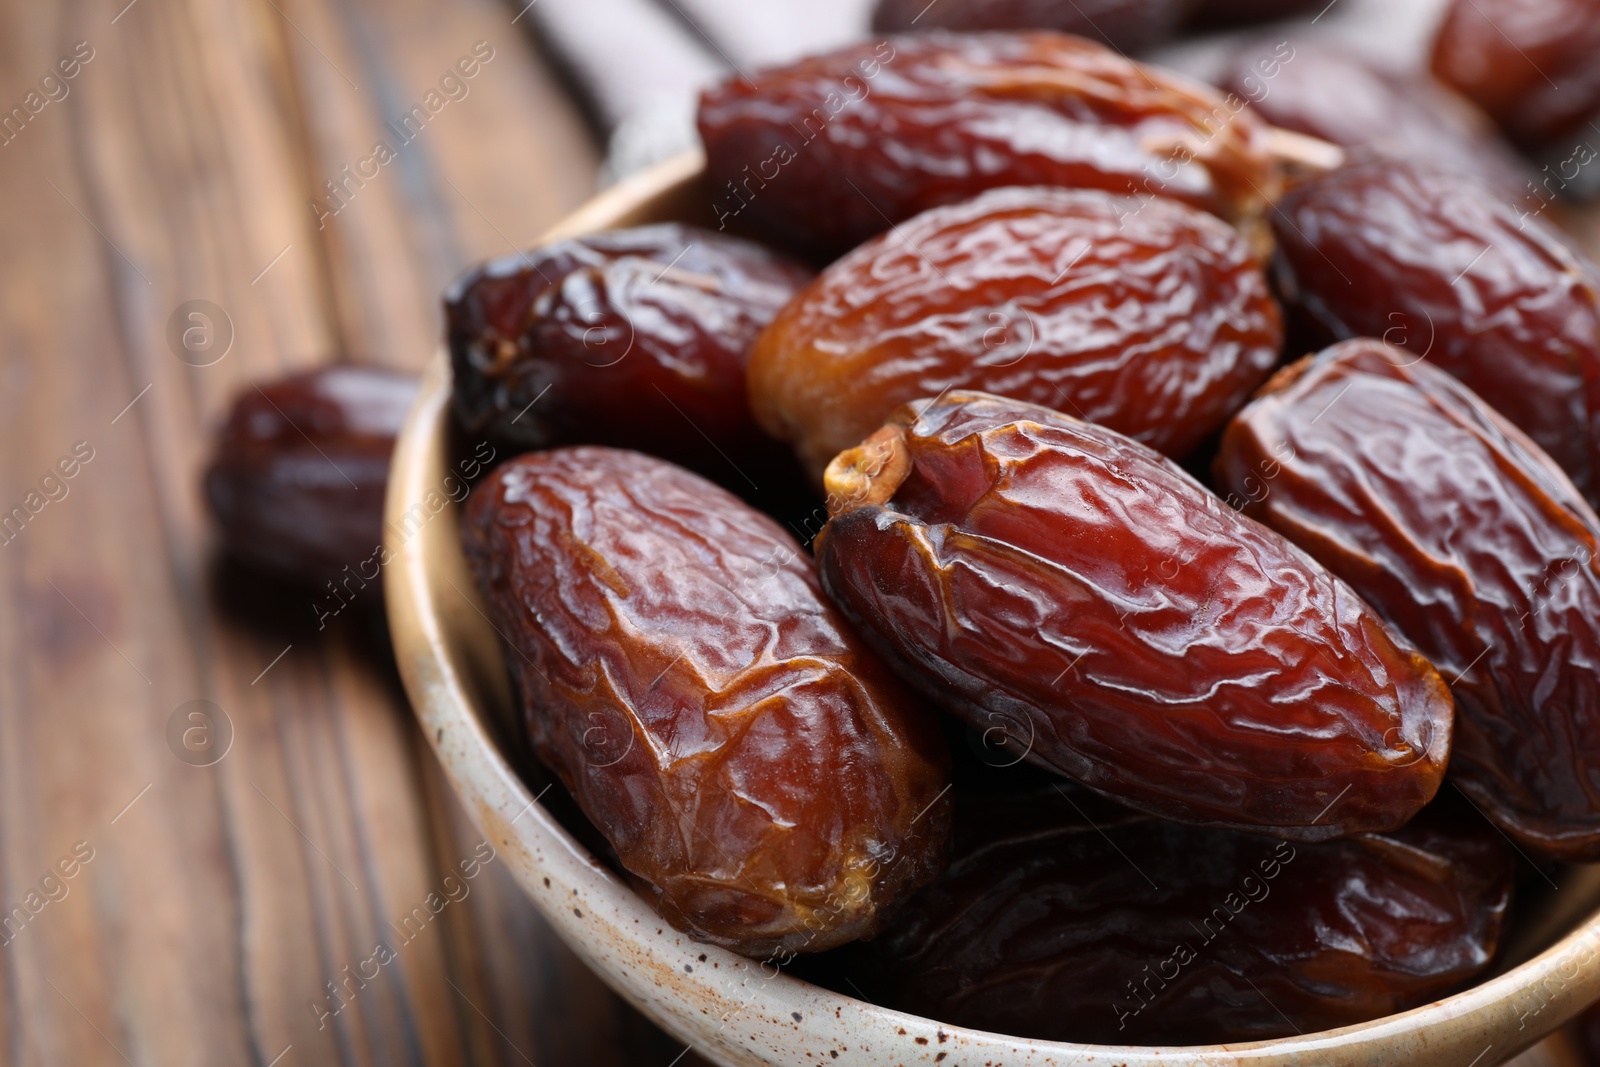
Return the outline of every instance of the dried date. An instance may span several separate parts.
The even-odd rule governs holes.
[[[1570,134],[1588,142],[1587,121],[1600,113],[1600,67],[1593,61],[1600,50],[1600,3],[1590,0],[1457,0],[1449,7],[1435,39],[1431,63],[1435,75],[1487,111],[1511,140],[1531,148]]]
[[[1428,77],[1382,66],[1357,52],[1331,43],[1264,39],[1240,47],[1229,58],[1217,84],[1223,90],[1248,100],[1255,113],[1270,124],[1350,148],[1363,148],[1385,157],[1412,160],[1477,179],[1507,197],[1527,197],[1532,186],[1530,172],[1482,114]]]
[[[1172,819],[1260,829],[1299,841],[1399,827],[1435,794],[1447,762],[1453,710],[1447,687],[1427,660],[1399,641],[1348,587],[1276,533],[1231,511],[1168,460],[1119,434],[1037,406],[977,393],[955,393],[899,409],[884,428],[828,468],[831,519],[817,541],[824,588],[896,669],[977,729],[1001,729],[1036,761],[1140,810]]]
[[[1276,364],[1282,337],[1280,316],[1263,274],[1239,233],[1209,214],[1165,198],[1132,199],[1093,190],[1007,188],[922,214],[838,260],[783,310],[757,340],[750,361],[751,406],[768,433],[794,443],[804,466],[818,477],[835,454],[859,442],[901,404],[953,388],[981,390],[1040,403],[1113,428],[1178,458],[1218,430]]]
[[[729,459],[773,449],[754,426],[746,400],[745,363],[752,340],[785,302],[810,279],[810,271],[747,241],[680,224],[657,224],[575,238],[479,266],[459,280],[445,297],[447,328],[455,381],[455,411],[468,433],[492,436],[524,449],[567,443],[602,443],[662,454],[721,478],[729,475]]]
[[[940,28],[959,31],[1043,29],[1068,33],[1095,40],[1123,52],[1136,51],[1173,36],[1193,6],[1191,0],[940,0],[932,5],[926,0],[879,0],[871,24],[875,31],[893,33]]]
[[[1269,150],[1267,126],[1211,89],[1129,60],[1093,42],[1050,32],[956,34],[939,31],[862,44],[727,82],[702,94],[698,123],[707,154],[707,174],[721,226],[737,223],[796,247],[836,254],[928,208],[964,200],[987,189],[1018,184],[1097,188],[1124,195],[1162,195],[1181,199],[1246,228],[1264,252],[1260,217],[1280,186],[1277,164]]]
[[[465,549],[498,629],[506,636],[535,752],[560,776],[663,917],[692,936],[752,955],[817,951],[875,932],[881,909],[934,876],[943,865],[949,824],[949,758],[931,712],[918,704],[849,629],[821,593],[811,562],[777,524],[698,476],[650,456],[602,447],[578,447],[525,455],[499,468],[468,500],[463,532]]]
[[[284,577],[314,585],[370,559],[381,545],[384,495],[394,443],[418,387],[415,378],[373,368],[333,366],[250,387],[240,394],[217,434],[202,486],[225,549],[235,558]]]
[[[958,1025],[1038,1039],[1125,1045],[1218,1043],[1261,1040],[1348,1025],[1409,1009],[1447,993],[1486,969],[1495,954],[1513,886],[1509,848],[1469,810],[1442,810],[1437,802],[1400,830],[1331,842],[1294,844],[1226,830],[1178,826],[1116,812],[1089,811],[1084,801],[1049,794],[984,800],[958,812],[958,856],[947,873],[912,898],[867,953],[865,972],[888,1005]]]
[[[1254,516],[1285,535],[1341,577],[1432,659],[1451,684],[1459,712],[1450,774],[1491,820],[1522,843],[1549,856],[1588,863],[1600,859],[1600,640],[1600,520],[1553,461],[1460,382],[1406,352],[1358,338],[1289,367],[1228,427],[1216,465],[1217,480]]]
[[[1530,436],[1556,460],[1591,501],[1595,499],[1600,426],[1600,274],[1556,234],[1475,184],[1417,164],[1378,160],[1348,166],[1290,191],[1274,216],[1285,270],[1282,289],[1330,338],[1380,337],[1456,376]]]

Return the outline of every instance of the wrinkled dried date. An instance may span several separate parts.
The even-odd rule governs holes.
[[[382,512],[391,452],[418,385],[414,378],[372,368],[334,366],[247,388],[239,396],[215,438],[213,454],[204,476],[205,496],[228,552],[246,562],[300,582],[318,583],[371,558],[382,542]]]
[[[1447,11],[1434,43],[1431,66],[1435,75],[1467,96],[1495,118],[1508,137],[1530,148],[1571,133],[1584,141],[1590,140],[1586,122],[1600,112],[1600,67],[1594,60],[1600,49],[1600,3],[1590,0],[1456,0]]]
[[[582,446],[522,456],[502,466],[469,497],[463,533],[465,548],[496,625],[509,641],[535,750],[567,785],[665,918],[692,935],[751,955],[817,951],[873,933],[881,910],[942,868],[949,821],[949,758],[932,718],[845,626],[820,591],[809,559],[777,524],[698,476],[646,455]]]
[[[1136,808],[1168,818],[1263,829],[1301,841],[1400,826],[1434,795],[1448,760],[1452,707],[1447,687],[1427,661],[1397,640],[1348,587],[1274,532],[1236,514],[1160,455],[1111,431],[1022,402],[973,393],[953,393],[897,410],[888,426],[828,468],[831,520],[817,541],[823,586],[897,669],[978,729],[1001,727],[1037,761]]]
[[[1135,51],[1168,38],[1178,29],[1192,5],[1192,0],[940,0],[932,5],[926,0],[879,0],[871,24],[876,32],[926,31],[937,28],[961,31],[1042,29],[1069,33],[1096,40],[1120,51]]]
[[[455,410],[469,434],[488,434],[527,449],[566,443],[605,443],[663,454],[721,478],[729,474],[728,459],[772,448],[753,425],[746,398],[745,364],[750,344],[775,313],[810,277],[809,271],[747,241],[679,224],[659,224],[574,238],[486,264],[463,276],[446,296],[449,341],[455,378]]]
[[[947,873],[913,897],[868,950],[866,972],[889,1005],[958,1025],[1040,1039],[1125,1045],[1190,1044],[1259,1040],[1338,1027],[1409,1009],[1446,993],[1485,969],[1494,956],[1513,886],[1509,848],[1468,810],[1441,810],[1437,803],[1401,830],[1332,842],[1291,844],[1233,831],[1177,826],[1127,814],[1086,811],[1084,802],[1048,794],[983,800],[958,814],[958,857]]]
[[[1217,85],[1249,101],[1256,115],[1273,125],[1351,148],[1365,148],[1386,157],[1413,160],[1473,177],[1507,197],[1528,196],[1531,171],[1500,138],[1483,115],[1427,77],[1385,68],[1352,50],[1330,43],[1304,40],[1264,39],[1242,46],[1231,55]]]
[[[1011,188],[990,191],[970,201],[925,212],[836,262],[784,309],[756,342],[749,369],[752,408],[769,433],[794,442],[804,466],[818,477],[835,454],[859,442],[902,403],[955,388],[977,389],[1044,404],[1111,427],[1178,458],[1219,429],[1277,362],[1282,337],[1279,313],[1264,276],[1237,231],[1204,212],[1164,198],[1133,199],[1091,190]]]
[[[1597,444],[1600,440],[1600,279],[1594,267],[1536,219],[1525,218],[1479,186],[1418,165],[1393,161],[1370,161],[1342,169],[1290,191],[1274,215],[1285,271],[1283,290],[1335,339],[1362,336],[1384,338],[1461,379],[1550,453],[1591,501],[1596,493]]]
[[[964,34],[933,32],[861,44],[725,83],[702,94],[699,116],[715,210],[723,226],[737,222],[794,246],[836,254],[930,207],[953,203],[1002,185],[1054,185],[1179,198],[1257,232],[1260,216],[1280,185],[1264,124],[1210,89],[1128,60],[1090,41],[1049,32]]]
[[[1554,462],[1480,399],[1444,372],[1373,340],[1352,340],[1288,368],[1229,427],[1216,463],[1217,479],[1252,516],[1275,528],[1344,579],[1424,652],[1451,683],[1459,711],[1450,774],[1490,818],[1525,845],[1567,860],[1600,861],[1600,583],[1600,521]]]

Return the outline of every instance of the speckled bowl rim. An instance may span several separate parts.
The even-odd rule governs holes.
[[[669,927],[640,898],[569,835],[537,800],[498,748],[488,724],[492,704],[509,700],[499,644],[473,589],[458,543],[458,509],[451,493],[455,457],[448,455],[449,362],[442,352],[431,363],[396,450],[386,501],[388,614],[399,671],[423,730],[467,811],[559,936],[613,989],[700,1055],[728,1067],[919,1064],[1052,1067],[1339,1067],[1393,1063],[1429,1067],[1488,1067],[1527,1047],[1600,997],[1600,913],[1591,914],[1551,947],[1511,970],[1461,993],[1411,1011],[1338,1030],[1250,1044],[1177,1048],[1093,1046],[1026,1040],[952,1026],[881,1008],[777,973],[774,967],[693,941]],[[599,194],[549,233],[550,239],[643,222],[704,218],[703,159],[697,151],[674,159]]]

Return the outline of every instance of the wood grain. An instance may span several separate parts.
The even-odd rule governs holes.
[[[25,914],[0,950],[0,1061],[22,1064],[668,1063],[681,1049],[622,1004],[565,951],[493,861],[468,882],[459,868],[479,844],[422,746],[369,616],[351,610],[318,635],[309,592],[289,592],[215,564],[195,485],[209,427],[246,381],[352,352],[394,367],[416,367],[438,342],[440,289],[468,263],[523,246],[590,192],[597,156],[580,120],[509,10],[492,3],[297,3],[287,0],[138,0],[132,5],[0,6],[0,99],[15,103],[80,40],[95,50],[61,100],[48,103],[0,151],[0,359],[0,498],[9,512],[78,440],[94,450],[64,499],[50,502],[0,549],[0,902]],[[358,160],[479,41],[494,55],[332,219],[310,207],[323,182]],[[234,727],[233,747],[214,767],[187,766],[169,748],[165,728],[174,709],[195,698],[219,704]],[[219,304],[232,324],[233,347],[214,366],[189,366],[168,349],[167,318],[193,298]],[[80,840],[93,858],[48,890],[60,896],[28,917],[29,895]],[[394,960],[371,970],[380,941]],[[355,991],[330,1000],[329,981]]]
[[[438,292],[470,262],[522,248],[591,191],[598,153],[529,35],[536,19],[491,0],[143,0],[45,5],[0,1],[0,116],[10,111],[81,41],[94,50],[61,99],[45,103],[0,145],[0,517],[23,506],[27,521],[0,539],[0,916],[22,914],[0,928],[0,1062],[19,1065],[660,1064],[699,1062],[612,995],[559,944],[499,865],[479,860],[478,842],[415,729],[373,619],[377,590],[319,634],[310,592],[286,590],[216,563],[196,488],[209,428],[248,381],[345,355],[415,369],[438,343]],[[676,27],[664,77],[693,81],[721,68],[678,16],[691,15],[743,63],[777,54],[737,8],[697,1],[659,21]],[[231,748],[213,767],[189,766],[168,745],[168,719],[194,699],[219,705],[232,727]],[[222,307],[233,342],[218,363],[193,367],[169,346],[169,318],[193,299]],[[79,441],[94,453],[59,498],[28,514],[30,495]],[[444,77],[481,42],[492,56],[455,89]],[[347,175],[387,140],[395,157],[358,182]],[[428,112],[402,146],[392,126],[418,104]],[[615,102],[650,92],[649,74],[615,91]],[[335,214],[323,183],[346,183]]]

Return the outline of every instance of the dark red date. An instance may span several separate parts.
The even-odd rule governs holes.
[[[911,899],[888,930],[870,947],[868,973],[888,1005],[959,1025],[1039,1039],[1125,1045],[1222,1043],[1260,1040],[1348,1025],[1409,1009],[1447,993],[1485,970],[1495,955],[1512,888],[1510,851],[1493,831],[1466,811],[1429,809],[1401,830],[1332,842],[1294,844],[1231,831],[1178,826],[1131,815],[1088,810],[1087,802],[1049,794],[983,800],[960,811],[958,858],[946,874]]]
[[[751,343],[780,307],[811,278],[809,271],[749,242],[681,224],[660,224],[579,237],[485,264],[462,277],[445,297],[447,327],[455,380],[454,407],[466,431],[530,449],[572,442],[621,445],[667,456],[730,482],[730,466],[771,447],[753,424],[746,398],[745,365]]]
[[[1233,52],[1216,84],[1246,100],[1257,115],[1273,125],[1350,148],[1362,148],[1385,157],[1415,161],[1477,179],[1504,196],[1519,198],[1530,196],[1531,173],[1482,114],[1426,76],[1389,68],[1338,44],[1286,38],[1260,39]]]
[[[698,119],[719,223],[747,226],[791,246],[837,254],[928,208],[953,203],[999,186],[1040,185],[1101,189],[1124,195],[1168,195],[1219,215],[1265,240],[1258,220],[1280,184],[1265,125],[1211,90],[1073,36],[1042,32],[969,34],[935,32],[866,43],[724,83],[702,94]]]
[[[1165,198],[1134,199],[1092,190],[1009,188],[990,191],[970,201],[925,212],[836,262],[784,309],[757,341],[750,363],[751,405],[768,432],[794,443],[806,469],[818,477],[834,455],[864,439],[900,404],[952,388],[981,390],[1040,403],[1116,429],[1178,458],[1218,430],[1277,363],[1282,337],[1280,316],[1262,272],[1238,232],[1209,214]]]
[[[777,524],[702,478],[653,457],[607,448],[579,447],[525,455],[500,466],[469,498],[463,530],[464,547],[496,625],[506,639],[535,752],[559,775],[662,916],[689,935],[755,956],[819,951],[874,932],[886,907],[942,869],[949,826],[949,757],[929,709],[920,706],[847,627],[822,595],[809,558]]]
[[[831,519],[817,541],[825,589],[901,673],[976,729],[1000,729],[1034,760],[1126,804],[1165,818],[1259,829],[1300,841],[1401,826],[1433,796],[1445,771],[1453,711],[1448,689],[1428,661],[1398,640],[1352,590],[1276,533],[1231,511],[1167,459],[1115,432],[1022,402],[976,393],[955,393],[899,409],[885,428],[828,468]]]
[[[1600,285],[1595,268],[1552,231],[1475,184],[1416,164],[1379,160],[1346,167],[1290,191],[1273,217],[1286,270],[1282,290],[1333,339],[1364,336],[1384,339],[1456,376],[1548,451],[1591,501],[1596,496],[1597,444],[1600,440]]]
[[[1413,355],[1370,340],[1352,340],[1288,368],[1229,427],[1215,466],[1218,481],[1250,515],[1272,526],[1344,579],[1428,656],[1451,683],[1459,711],[1451,776],[1492,820],[1530,849],[1571,861],[1600,861],[1600,633],[1600,520],[1552,460],[1461,383]]]
[[[381,545],[383,505],[391,453],[418,386],[414,378],[372,368],[333,366],[245,388],[218,431],[202,485],[225,550],[242,561],[289,579],[317,584],[371,558]]]
[[[1433,44],[1432,67],[1434,74],[1486,110],[1512,140],[1531,148],[1570,134],[1587,143],[1593,132],[1585,124],[1600,111],[1600,66],[1594,62],[1600,51],[1600,2],[1588,0],[1458,0],[1449,7]]]
[[[1092,39],[1123,52],[1136,51],[1171,37],[1182,24],[1192,4],[1191,0],[937,0],[880,0],[873,14],[872,26],[875,31],[893,33],[940,28],[961,31],[1000,30],[1053,30]]]

